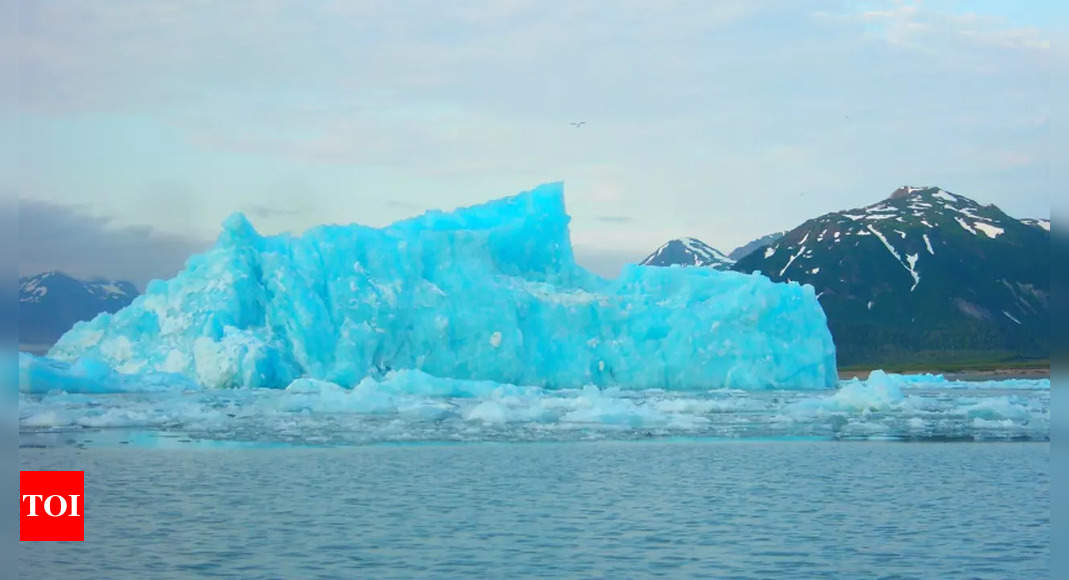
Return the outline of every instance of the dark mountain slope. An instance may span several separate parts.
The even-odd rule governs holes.
[[[138,294],[137,288],[130,282],[103,280],[80,280],[59,272],[48,272],[20,279],[18,311],[19,344],[40,346],[52,344],[77,321],[90,319],[102,312],[114,312],[130,303]]]
[[[774,243],[739,260],[733,268],[745,272],[758,270],[778,281],[790,280],[813,285],[827,314],[842,365],[892,364],[930,361],[1001,360],[1017,358],[1046,358],[1049,354],[1049,230],[1012,218],[997,208],[936,188],[902,187],[884,201],[854,210],[834,212],[807,221]]]

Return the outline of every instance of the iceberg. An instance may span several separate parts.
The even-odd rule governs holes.
[[[72,363],[48,359],[19,352],[18,356],[19,368],[19,386],[21,392],[40,394],[52,392],[107,394],[183,390],[197,390],[200,386],[184,375],[149,371],[132,375],[118,374],[102,361],[88,356],[79,358]]]
[[[257,387],[284,388],[300,379],[323,381],[349,388],[405,370],[434,377],[558,389],[584,386],[679,390],[719,388],[819,389],[836,386],[835,350],[824,314],[810,285],[774,283],[762,275],[694,268],[627,266],[616,280],[603,279],[575,264],[561,183],[553,183],[507,198],[450,212],[434,211],[381,228],[353,225],[323,225],[299,235],[261,236],[241,213],[228,218],[213,249],[189,259],[184,269],[169,281],[155,280],[127,308],[74,325],[47,354],[49,359],[74,366],[86,359],[132,377],[185,377],[205,388]],[[108,372],[95,368],[90,374],[99,383]]]

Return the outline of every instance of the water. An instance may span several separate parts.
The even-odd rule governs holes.
[[[1049,571],[1049,380],[949,381],[930,376],[875,375],[866,381],[848,381],[828,391],[545,389],[471,381],[387,382],[351,389],[316,383],[288,389],[153,390],[118,393],[22,393],[19,407],[22,469],[74,469],[86,471],[86,543],[22,544],[19,566],[28,577],[233,575],[243,577],[655,576],[776,577],[1043,577]]]
[[[126,431],[88,445],[70,432],[25,435],[20,453],[22,469],[84,469],[86,473],[86,542],[22,544],[18,562],[24,578],[231,576],[248,577],[581,576],[832,577],[1036,578],[1049,576],[1049,445],[1045,443],[931,443],[755,440],[743,441],[669,440],[538,443],[412,444],[317,447],[214,443]]]

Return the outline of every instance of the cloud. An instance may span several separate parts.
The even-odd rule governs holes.
[[[20,70],[14,108],[25,136],[26,175],[0,174],[0,184],[67,205],[94,201],[93,212],[115,215],[115,224],[151,224],[155,230],[210,236],[221,217],[244,207],[262,232],[297,231],[332,219],[380,226],[431,207],[449,208],[477,203],[552,180],[565,180],[574,233],[588,246],[640,250],[687,233],[726,246],[794,225],[805,216],[877,200],[905,181],[933,182],[966,194],[982,192],[1011,212],[1034,215],[1059,188],[1052,159],[1064,148],[1065,136],[1046,125],[1022,126],[1018,119],[1049,118],[1065,75],[1063,31],[1044,24],[949,12],[929,4],[867,2],[864,11],[849,5],[834,14],[826,1],[623,1],[610,10],[593,0],[561,4],[527,1],[445,4],[400,2],[166,4],[118,1],[25,4],[16,36],[0,37],[0,54],[15,55]],[[188,191],[161,192],[153,185],[163,178],[186,183]],[[999,164],[978,144],[998,147]],[[567,121],[588,121],[577,131]]]
[[[156,231],[149,227],[111,227],[109,219],[90,215],[84,208],[64,206],[32,200],[20,200],[18,211],[17,255],[19,275],[24,276],[50,270],[59,270],[78,277],[89,278],[99,277],[131,281],[140,287],[153,278],[169,278],[181,269],[189,256],[208,248],[211,242]]]
[[[638,263],[646,254],[639,255],[625,249],[607,249],[575,244],[573,251],[575,259],[578,264],[603,277],[612,278],[619,276],[621,270],[625,265]]]
[[[1036,28],[1013,26],[997,18],[968,12],[948,12],[922,8],[921,3],[897,2],[883,10],[867,10],[855,15],[863,21],[875,25],[878,32],[890,43],[907,47],[935,52],[947,50],[948,45],[953,43],[980,49],[1000,49],[1034,51],[1046,51],[1052,49],[1052,42],[1044,32]]]
[[[388,200],[383,203],[383,205],[389,208],[407,210],[415,212],[422,211],[426,209],[418,204],[410,202],[398,200]]]
[[[305,210],[294,208],[272,207],[261,205],[253,205],[248,207],[243,211],[249,216],[262,219],[281,217],[290,217],[300,215]]]

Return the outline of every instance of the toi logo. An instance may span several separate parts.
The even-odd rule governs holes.
[[[84,541],[84,471],[20,471],[20,541]]]

